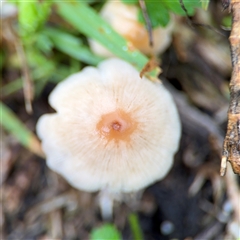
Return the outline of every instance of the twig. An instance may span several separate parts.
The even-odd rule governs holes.
[[[186,10],[184,3],[183,4],[183,0],[179,0],[179,2],[181,6],[181,7],[185,13],[188,18],[190,18],[188,14],[187,8]]]
[[[210,30],[220,35],[225,36],[223,33],[216,28],[211,26],[207,24],[198,23],[193,21],[191,22],[192,26],[198,27],[202,27],[206,29]]]
[[[69,207],[70,209],[74,209],[77,205],[77,197],[74,191],[70,190],[68,191],[50,199],[44,201],[34,206],[27,211],[25,215],[26,221],[27,221],[29,225],[30,223],[35,221],[40,215],[51,213],[51,212],[56,211],[64,207]]]
[[[30,72],[28,66],[26,57],[25,52],[22,45],[17,38],[15,44],[18,55],[22,64],[22,68],[23,82],[23,89],[25,101],[25,106],[27,113],[31,114],[33,110],[32,109],[32,102],[34,93],[33,92],[33,84],[30,76]]]
[[[147,10],[146,5],[144,0],[139,0],[139,3],[143,14],[144,20],[145,20],[148,33],[149,37],[149,44],[152,48],[154,43],[153,42],[152,27],[151,23]]]
[[[49,214],[50,221],[51,235],[52,239],[62,239],[63,237],[63,223],[62,214],[60,209],[56,209],[58,210],[55,210]]]
[[[207,24],[198,23],[193,21],[192,20],[188,13],[188,12],[183,2],[183,0],[179,0],[180,5],[182,9],[185,13],[187,20],[188,25],[193,29],[195,28],[193,27],[202,27],[215,32],[220,35],[224,36],[224,34],[217,29]]]
[[[232,166],[233,172],[240,175],[240,34],[239,36],[240,28],[240,0],[232,0],[229,7],[232,12],[232,30],[229,39],[231,47],[232,67],[233,65],[232,75],[230,83],[230,103],[228,113],[228,120],[227,131],[223,145],[222,158],[220,174],[223,176],[225,174],[227,166],[226,162],[229,161]]]
[[[9,39],[10,41],[14,42],[15,48],[19,58],[20,59],[21,67],[23,82],[23,90],[25,102],[25,106],[26,110],[29,114],[32,113],[32,102],[34,94],[34,90],[32,80],[30,75],[30,71],[28,65],[24,49],[20,41],[11,24],[7,20],[7,27]]]
[[[218,234],[222,231],[223,227],[223,224],[219,222],[215,221],[217,222],[215,222],[205,229],[200,233],[196,236],[194,238],[195,240],[212,239],[218,235],[216,234]]]
[[[192,21],[185,6],[183,2],[183,0],[179,0],[180,5],[182,9],[185,13],[188,25],[192,28],[193,28]]]
[[[225,9],[229,8],[230,4],[230,0],[222,0],[222,1],[223,10],[227,10]]]
[[[240,189],[239,189],[237,180],[236,175],[234,175],[232,171],[228,170],[226,174],[225,180],[227,188],[227,193],[233,207],[234,211],[235,217],[238,223],[240,223]]]

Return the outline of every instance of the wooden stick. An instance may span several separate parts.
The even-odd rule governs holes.
[[[240,175],[240,0],[232,0],[229,3],[229,8],[232,13],[232,27],[231,34],[229,38],[231,49],[232,64],[233,68],[232,73],[230,84],[230,103],[228,113],[228,120],[227,131],[224,142],[223,147],[221,168],[220,172],[221,176],[225,175],[227,165],[226,163],[228,160],[231,164],[234,173]],[[226,8],[226,1],[224,1],[224,8]]]
[[[31,114],[33,112],[32,107],[32,103],[34,96],[34,86],[32,81],[29,67],[27,62],[27,58],[25,53],[24,48],[12,25],[13,25],[12,22],[8,21],[6,21],[8,33],[9,40],[13,42],[21,64],[21,68],[23,81],[23,91],[25,102],[25,106],[27,113]]]
[[[153,42],[152,26],[151,21],[148,14],[145,2],[145,0],[139,0],[139,4],[142,11],[143,16],[146,24],[147,32],[148,30],[149,40],[149,44],[152,48],[154,43]]]

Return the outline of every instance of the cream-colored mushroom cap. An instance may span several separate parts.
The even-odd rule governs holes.
[[[70,184],[79,189],[87,191],[94,191],[106,189],[111,192],[130,192],[139,190],[164,177],[170,169],[173,163],[173,157],[178,147],[180,135],[180,122],[175,105],[171,96],[161,83],[154,83],[144,77],[140,79],[138,71],[128,63],[118,59],[104,60],[98,67],[86,67],[80,72],[72,75],[62,82],[58,84],[49,97],[50,105],[55,109],[57,113],[42,115],[37,125],[37,132],[42,142],[43,149],[46,154],[48,166],[68,180]]]
[[[137,6],[133,5],[125,4],[118,0],[108,0],[100,11],[100,15],[113,27],[113,29],[117,32],[123,36],[132,43],[133,47],[139,50],[144,54],[151,55],[152,53],[157,54],[164,52],[171,43],[172,37],[173,26],[173,22],[171,22],[165,27],[158,27],[153,30],[153,40],[154,44],[153,49],[149,44],[149,38],[148,33],[145,26],[138,21],[138,10]],[[90,39],[89,43],[91,48],[93,52],[101,56],[110,57],[114,55],[96,41]]]

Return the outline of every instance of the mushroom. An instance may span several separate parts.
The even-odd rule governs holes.
[[[48,167],[63,176],[71,185],[78,189],[90,192],[101,191],[100,205],[104,216],[111,216],[112,200],[121,198],[121,194],[136,192],[165,177],[172,165],[174,155],[178,148],[181,129],[178,113],[174,101],[170,94],[160,82],[152,82],[145,77],[140,78],[138,71],[128,63],[119,59],[109,59],[100,63],[98,67],[86,67],[80,72],[72,75],[58,84],[49,97],[49,103],[57,112],[41,116],[37,124],[37,133],[42,141],[42,148],[46,155]],[[111,199],[105,202],[106,198]]]
[[[118,0],[114,1],[110,0],[104,5],[100,12],[101,17],[109,23],[113,28],[117,32],[128,40],[133,46],[135,48],[139,50],[143,53],[147,55],[152,55],[153,53],[156,55],[163,53],[171,43],[172,38],[173,24],[172,20],[165,28],[161,27],[153,28],[153,48],[149,44],[149,37],[146,28],[143,24],[138,21],[138,14],[139,8],[135,5],[125,4]],[[113,57],[113,54],[96,41],[90,39],[89,41],[90,47],[95,54],[105,57]]]
[[[8,18],[12,18],[16,16],[18,11],[16,6],[15,4],[4,1],[2,2],[1,3],[1,17],[0,15],[1,20],[7,19]]]

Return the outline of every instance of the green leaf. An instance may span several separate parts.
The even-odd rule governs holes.
[[[129,48],[128,42],[120,35],[114,31],[112,27],[101,18],[92,8],[88,6],[83,2],[70,2],[72,3],[61,2],[56,0],[57,10],[60,15],[68,22],[82,33],[88,37],[93,39],[97,41],[109,50],[115,55],[130,63],[134,66],[140,71],[141,71],[148,61],[148,58],[136,50]],[[158,73],[157,69],[148,74],[154,78],[156,78]]]
[[[36,39],[36,47],[40,50],[47,54],[52,50],[53,46],[53,44],[49,37],[42,31],[38,34],[38,37]]]
[[[47,20],[48,17],[51,11],[51,8],[52,0],[45,1],[41,2],[39,2],[36,0],[32,0],[30,1],[18,1],[18,8],[19,12],[18,17],[20,28],[21,35],[25,37],[30,35],[37,31]]]
[[[231,28],[232,24],[232,16],[228,15],[229,16],[225,16],[222,21],[223,26],[229,28]]]
[[[2,70],[3,66],[4,66],[6,57],[4,52],[2,48],[0,51],[0,70]]]
[[[139,3],[138,2],[138,0],[120,0],[125,4],[130,4],[131,5]]]
[[[99,2],[103,3],[107,0],[84,0],[86,4],[87,3],[88,4],[99,3]],[[76,0],[79,1],[83,1],[81,0]]]
[[[166,0],[163,2],[166,7],[174,13],[180,15],[185,16],[186,14],[182,7],[180,3],[180,0]],[[184,7],[186,8],[188,15],[192,16],[195,12],[195,8],[201,8],[201,4],[200,0],[183,0]]]
[[[34,0],[30,2],[23,1],[19,1],[18,9],[19,11],[18,17],[18,21],[20,25],[20,28],[23,33],[21,34],[25,35],[29,33],[33,32],[37,29],[38,25],[38,22],[36,18],[37,14],[38,14],[37,9],[37,0]]]
[[[136,214],[132,213],[131,213],[128,218],[128,219],[130,226],[133,237],[134,240],[143,240],[144,238],[143,239],[143,234],[139,223],[138,216]]]
[[[210,0],[201,0],[201,5],[204,10],[207,11],[209,4]]]
[[[31,135],[31,132],[28,130],[26,128],[23,124],[11,110],[5,105],[1,102],[0,103],[1,115],[0,122],[3,127],[8,131],[14,135],[24,146],[27,146],[29,144],[29,140]]]
[[[145,1],[147,12],[151,21],[152,27],[155,28],[159,26],[165,27],[168,23],[170,20],[170,14],[168,13],[172,12],[179,15],[185,16],[186,14],[182,7],[180,3],[180,0],[145,0]],[[192,16],[195,12],[195,8],[199,7],[201,8],[202,6],[200,0],[183,0],[183,4],[187,11],[188,15]],[[145,24],[141,8],[139,11],[139,18],[138,18],[140,22]],[[208,0],[203,0],[206,1]]]
[[[38,2],[37,8],[38,10],[38,23],[39,27],[42,27],[43,25],[47,20],[49,15],[50,15],[51,11],[52,0],[46,0],[48,1],[44,1]]]
[[[11,109],[1,102],[0,103],[0,123],[3,127],[6,130],[14,136],[20,143],[31,151],[41,156],[43,155],[42,151],[40,147],[40,144],[36,136],[29,130],[24,125],[12,111]]]
[[[29,66],[33,67],[32,68],[32,75],[34,79],[34,80],[44,78],[42,79],[48,78],[50,77],[53,71],[55,71],[56,67],[56,62],[48,58],[38,49],[32,46],[28,46],[28,48],[26,48],[26,53]]]
[[[155,28],[159,26],[161,26],[165,27],[169,22],[170,18],[169,11],[163,3],[159,1],[159,2],[148,0],[145,1],[147,11],[151,22],[152,27]],[[140,8],[139,12],[139,16],[138,18],[140,22],[145,24],[145,21],[143,17],[142,11]]]
[[[52,41],[56,48],[68,55],[76,59],[91,65],[97,65],[101,60],[102,62],[103,58],[95,55],[84,45],[80,39],[76,37],[61,30],[52,28],[46,28],[44,32],[45,32]]]
[[[19,78],[15,80],[10,82],[1,88],[2,92],[2,97],[5,97],[21,89],[23,84],[23,79]]]
[[[120,232],[118,231],[114,225],[110,224],[106,224],[98,228],[93,229],[91,233],[90,239],[93,240],[120,240],[122,239],[121,236]]]

